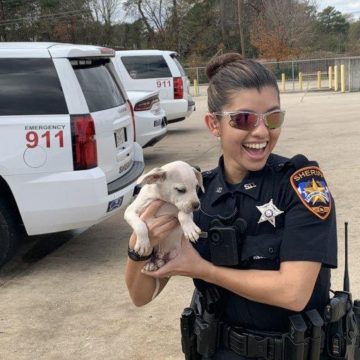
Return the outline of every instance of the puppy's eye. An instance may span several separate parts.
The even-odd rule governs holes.
[[[186,193],[186,189],[184,188],[175,188],[177,191],[178,192],[182,194]]]

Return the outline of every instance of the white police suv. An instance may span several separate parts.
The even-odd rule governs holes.
[[[111,61],[115,53],[110,49],[93,46],[52,43],[0,43],[0,264],[4,263],[14,254],[19,236],[19,230],[23,225],[28,235],[50,233],[90,226],[114,214],[117,210],[131,201],[136,180],[142,174],[144,167],[142,148],[134,141],[134,122],[126,94]]]
[[[115,58],[116,69],[117,69],[124,86],[127,91],[159,91],[160,103],[161,107],[165,110],[168,123],[180,121],[190,116],[195,109],[195,104],[189,92],[189,81],[182,66],[177,57],[177,53],[173,51],[153,50],[127,50],[125,51],[117,51]]]

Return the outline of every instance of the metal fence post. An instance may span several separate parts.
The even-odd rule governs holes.
[[[282,73],[281,75],[282,87],[282,91],[285,91],[285,73]]]
[[[198,96],[199,95],[199,91],[198,80],[194,79],[193,86],[194,84],[194,96]]]
[[[338,91],[339,80],[338,73],[338,65],[335,65],[334,68],[334,91]]]
[[[332,66],[329,66],[328,71],[328,77],[329,85],[329,89],[332,89]]]
[[[351,60],[349,57],[348,62],[348,80],[349,84],[348,87],[348,91],[352,91],[352,85],[351,70]]]
[[[341,92],[345,93],[345,65],[343,64],[341,64],[340,69],[341,86]]]
[[[303,89],[303,79],[302,72],[299,72],[298,76],[299,78],[299,87],[302,92]]]

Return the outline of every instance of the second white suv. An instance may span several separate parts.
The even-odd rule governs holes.
[[[127,51],[116,51],[115,63],[124,86],[127,91],[131,90],[152,91],[159,90],[160,103],[161,107],[165,110],[168,123],[184,120],[187,117],[195,110],[195,104],[189,93],[189,81],[180,63],[177,58],[177,53],[173,51],[151,50],[129,50]]]
[[[132,200],[136,180],[143,173],[144,165],[142,148],[134,141],[134,123],[127,97],[111,61],[114,50],[94,46],[48,43],[0,43],[0,255],[0,265],[13,255],[17,245],[19,229],[23,225],[28,235],[49,233],[90,226],[110,216]]]
[[[138,143],[144,148],[154,145],[167,135],[167,124],[165,111],[161,108],[158,92],[131,91],[126,91],[131,104],[135,119],[136,141]]]

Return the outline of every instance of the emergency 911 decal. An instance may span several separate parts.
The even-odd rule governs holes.
[[[313,213],[321,219],[324,220],[328,217],[331,211],[331,196],[326,181],[322,172],[318,167],[306,167],[298,170],[293,174],[291,175],[290,180],[292,186],[304,205]]]
[[[25,136],[26,140],[26,146],[29,148],[34,148],[40,145],[44,146],[44,147],[48,148],[52,147],[56,145],[63,149],[64,145],[64,131],[65,125],[33,125],[31,126],[25,126],[25,130],[26,132]],[[56,133],[52,132],[51,130],[56,131]]]

